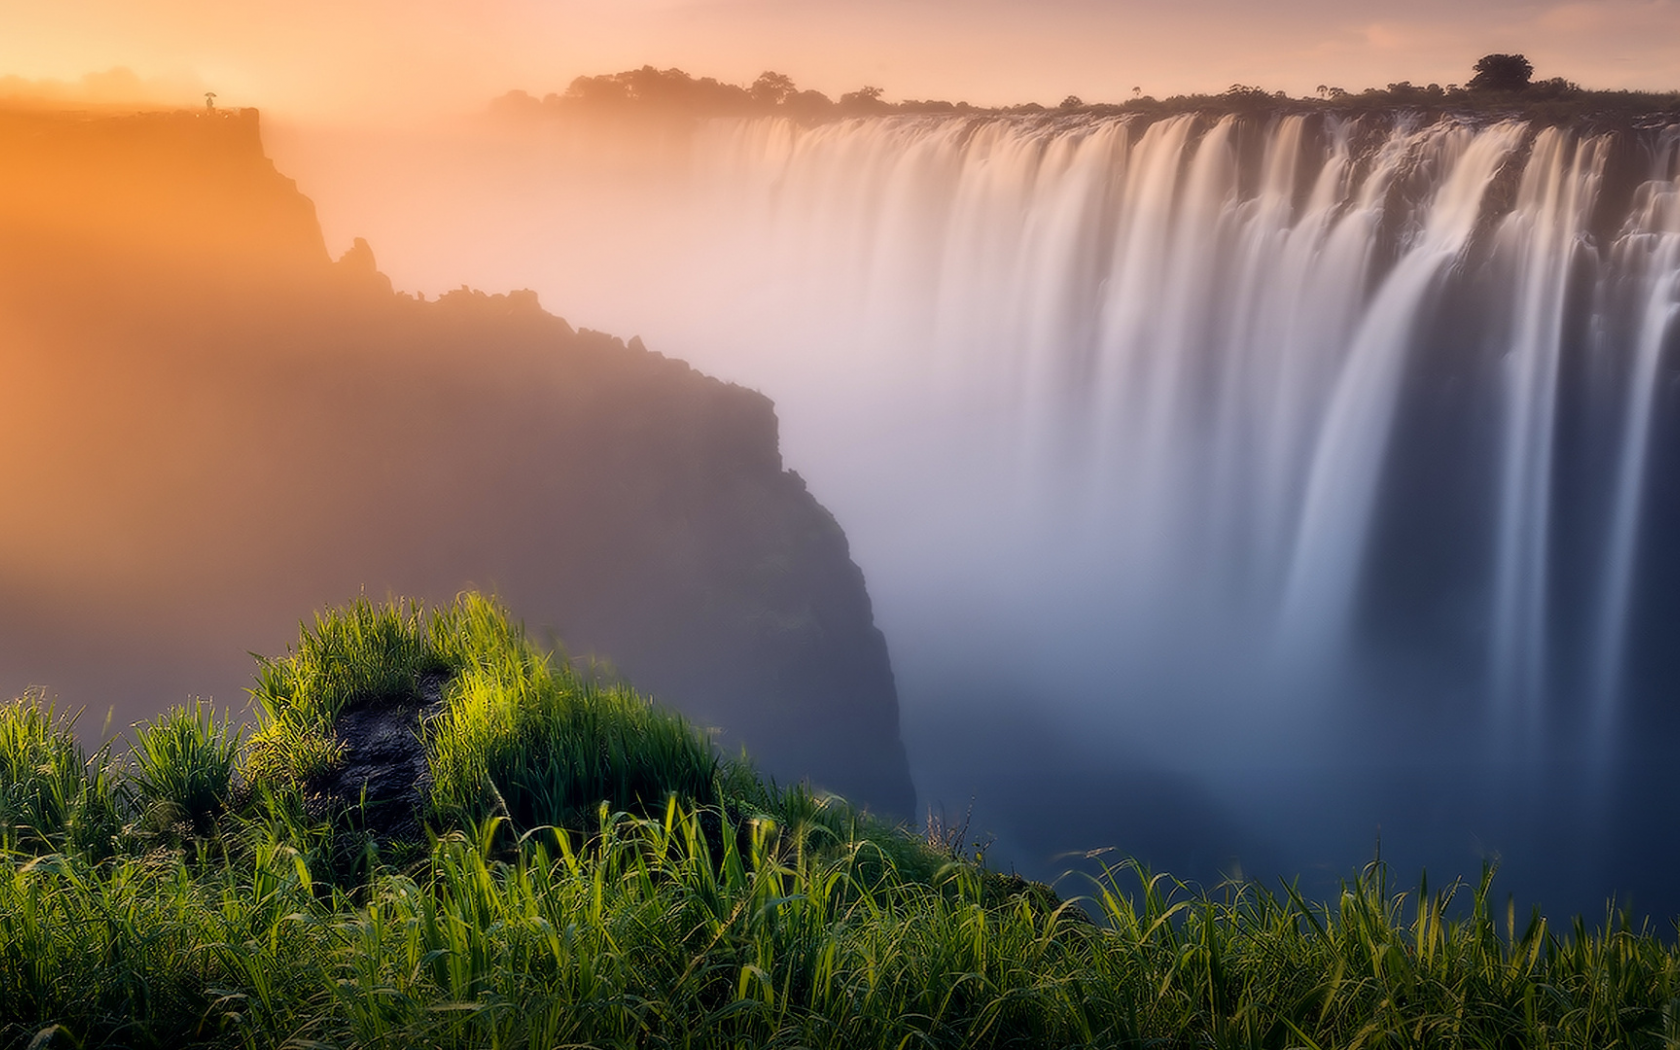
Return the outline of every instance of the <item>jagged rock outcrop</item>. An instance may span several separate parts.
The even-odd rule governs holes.
[[[721,731],[723,747],[747,746],[770,774],[813,781],[903,816],[914,807],[888,654],[842,530],[780,459],[774,406],[760,394],[715,380],[639,345],[567,326],[526,291],[494,296],[464,289],[428,302],[392,292],[365,243],[330,262],[310,202],[263,156],[254,112],[88,117],[0,112],[0,405],[12,435],[0,453],[0,688],[45,684],[70,704],[137,719],[190,692],[232,701],[250,673],[245,651],[280,651],[302,614],[362,592],[447,600],[465,586],[494,590],[536,635],[610,662],[642,690]]]

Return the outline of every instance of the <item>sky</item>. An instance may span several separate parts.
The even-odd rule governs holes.
[[[0,0],[0,76],[43,82],[50,92],[108,102],[137,95],[154,102],[188,102],[213,89],[222,105],[254,105],[281,117],[351,123],[477,110],[491,97],[516,88],[539,94],[562,90],[573,77],[653,64],[742,83],[771,68],[833,95],[868,84],[883,88],[888,99],[943,98],[986,104],[1058,103],[1071,93],[1091,101],[1224,89],[1235,82],[1308,95],[1322,84],[1355,90],[1401,80],[1444,84],[1466,81],[1476,57],[1491,52],[1523,52],[1539,77],[1562,76],[1594,88],[1680,89],[1680,0],[1593,0],[1546,4],[1517,0],[1336,0],[1142,2],[1138,0],[475,0],[221,0]],[[19,81],[0,81],[0,95],[20,93]]]

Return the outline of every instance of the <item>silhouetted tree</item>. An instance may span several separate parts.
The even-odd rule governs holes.
[[[756,103],[774,106],[780,105],[797,93],[794,82],[788,75],[772,71],[765,71],[752,83],[749,92]]]
[[[710,77],[696,79],[677,68],[660,70],[650,65],[614,74],[597,76],[580,76],[573,81],[561,100],[562,104],[601,110],[630,106],[645,110],[678,113],[715,113],[748,111],[755,103],[747,89],[734,85],[723,84]]]
[[[883,89],[875,86],[866,86],[856,91],[843,94],[838,104],[843,111],[851,113],[873,113],[887,110],[890,106],[882,100]]]
[[[1262,87],[1239,84],[1233,85],[1219,97],[1229,106],[1236,109],[1249,110],[1261,110],[1270,109],[1277,97]]]
[[[1557,99],[1579,94],[1583,91],[1580,85],[1561,76],[1545,80],[1532,82],[1527,89],[1529,96],[1550,99]]]
[[[1083,100],[1077,95],[1070,94],[1064,98],[1060,104],[1061,108],[1068,109],[1081,108],[1084,104]]]
[[[1389,103],[1407,104],[1427,103],[1444,98],[1444,93],[1438,84],[1431,84],[1426,87],[1417,86],[1408,81],[1387,84],[1386,91]]]
[[[492,100],[490,104],[491,111],[500,115],[517,117],[539,115],[544,112],[545,100],[540,100],[524,90],[514,89]],[[546,99],[558,102],[560,96],[551,93]]]
[[[821,92],[814,89],[806,89],[789,96],[784,102],[785,109],[796,116],[813,119],[820,119],[829,115],[835,107],[835,103]]]
[[[1521,54],[1489,54],[1478,60],[1474,67],[1476,74],[1466,86],[1472,90],[1516,91],[1524,89],[1529,85],[1533,72],[1532,64]]]

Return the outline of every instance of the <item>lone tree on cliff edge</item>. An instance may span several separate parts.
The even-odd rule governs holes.
[[[1466,86],[1472,90],[1519,91],[1529,86],[1533,72],[1532,64],[1521,54],[1489,54],[1478,60],[1474,67],[1476,74]]]

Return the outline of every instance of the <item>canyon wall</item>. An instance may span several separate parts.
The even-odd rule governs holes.
[[[775,410],[764,395],[699,374],[684,363],[546,314],[532,292],[489,295],[464,288],[429,301],[394,292],[363,241],[335,263],[324,246],[312,203],[264,156],[257,114],[248,110],[100,116],[18,111],[0,113],[0,409],[8,429],[0,452],[0,689],[40,686],[83,715],[87,735],[112,708],[115,729],[195,694],[241,708],[254,652],[280,652],[311,611],[359,594],[445,600],[467,586],[496,592],[533,633],[579,659],[594,659],[718,733],[724,749],[746,746],[766,771],[786,781],[803,777],[898,816],[914,809],[888,652],[843,531],[780,457]]]

